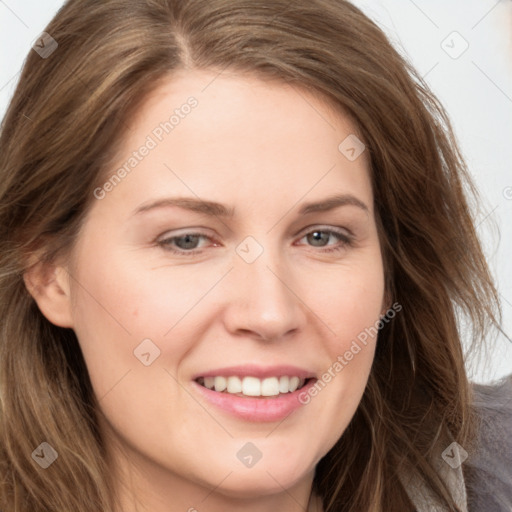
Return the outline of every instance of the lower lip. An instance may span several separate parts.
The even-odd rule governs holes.
[[[303,405],[299,400],[299,395],[309,390],[315,383],[316,379],[311,379],[301,389],[290,393],[269,397],[254,398],[250,397],[242,397],[224,392],[217,392],[209,389],[193,381],[193,384],[197,390],[206,400],[228,413],[232,415],[247,421],[258,422],[273,422],[282,420],[288,416]]]

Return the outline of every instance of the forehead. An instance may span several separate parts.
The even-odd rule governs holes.
[[[244,201],[275,201],[278,197],[281,207],[311,193],[310,199],[321,193],[354,193],[370,204],[371,192],[367,152],[363,150],[358,158],[353,158],[354,151],[347,153],[347,149],[361,151],[357,127],[351,119],[322,102],[319,96],[282,82],[264,80],[250,75],[204,71],[181,71],[165,80],[148,96],[128,123],[130,127],[122,142],[119,158],[107,177],[123,166],[128,170],[112,196],[134,202],[155,198],[163,193],[199,196],[231,203],[242,196]]]

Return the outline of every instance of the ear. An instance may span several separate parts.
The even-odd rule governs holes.
[[[30,294],[34,299],[43,315],[52,323],[58,326],[63,327],[72,328],[73,324],[71,303],[70,296],[70,278],[68,272],[64,267],[49,263],[40,261],[31,266],[23,275],[24,282],[27,289]]]

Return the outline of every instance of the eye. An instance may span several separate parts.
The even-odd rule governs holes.
[[[325,253],[344,250],[348,246],[352,245],[354,237],[350,234],[333,228],[317,228],[308,232],[299,239],[301,240],[306,239],[310,246],[322,249],[318,252]],[[214,241],[211,237],[202,233],[193,232],[183,233],[183,234],[165,238],[155,243],[165,250],[177,255],[190,256],[198,254],[202,252],[202,248],[200,245],[201,240]],[[338,243],[329,244],[329,240],[338,240]]]
[[[320,228],[307,232],[301,239],[305,239],[315,247],[323,248],[324,247],[330,247],[319,252],[327,252],[340,251],[346,248],[347,245],[352,245],[353,241],[353,236],[341,231],[330,228]],[[338,244],[328,244],[328,241],[334,237],[338,239]]]
[[[197,245],[201,239],[205,239],[212,240],[209,236],[199,233],[184,233],[184,234],[167,238],[158,242],[158,245],[171,252],[177,254],[195,254],[201,252],[201,250],[197,250]]]

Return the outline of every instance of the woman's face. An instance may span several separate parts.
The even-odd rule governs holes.
[[[215,494],[240,498],[277,494],[312,479],[315,466],[342,434],[356,411],[370,373],[376,340],[370,336],[363,345],[356,336],[375,324],[384,310],[384,274],[374,214],[367,153],[354,137],[356,127],[303,90],[246,76],[190,71],[175,75],[150,96],[135,118],[127,120],[131,129],[123,144],[123,153],[99,189],[69,262],[71,323],[77,335],[105,421],[105,433],[121,443],[130,461],[145,475],[148,487],[160,485],[179,495],[188,489],[204,487],[202,497],[215,488]],[[295,376],[307,387],[292,392],[298,381]]]

